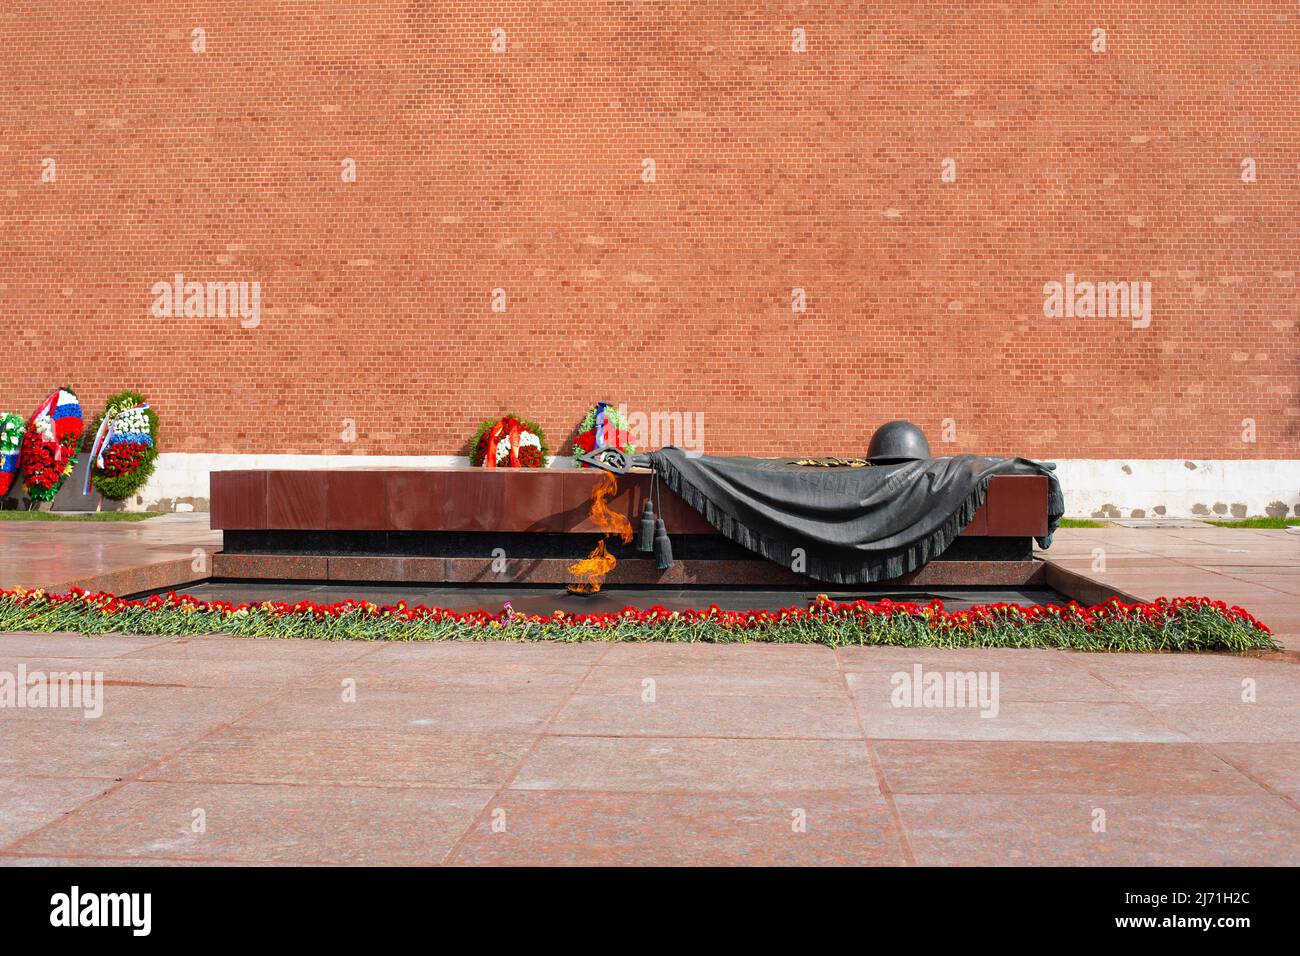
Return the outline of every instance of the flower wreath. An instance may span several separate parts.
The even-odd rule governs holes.
[[[5,412],[0,414],[0,496],[6,495],[16,479],[20,464],[22,443],[26,428],[26,423],[20,415]]]
[[[64,387],[51,394],[37,409],[29,420],[22,441],[22,462],[25,490],[28,497],[37,502],[51,501],[57,494],[63,482],[74,469],[83,428],[82,410],[76,395],[69,388]]]
[[[589,467],[579,460],[582,454],[601,448],[614,447],[633,454],[637,450],[629,444],[630,438],[626,418],[613,406],[605,402],[599,402],[590,409],[580,423],[573,444],[572,456],[576,466]]]
[[[536,423],[511,413],[499,419],[485,422],[480,426],[472,442],[470,460],[472,465],[490,468],[502,467],[519,468],[545,468],[549,455],[549,449],[543,432]]]
[[[86,450],[92,455],[92,465],[88,471],[83,493],[88,493],[92,480],[96,490],[106,499],[120,501],[127,499],[142,487],[153,473],[157,452],[158,417],[140,393],[125,389],[110,398],[105,409],[87,435],[92,437]]]

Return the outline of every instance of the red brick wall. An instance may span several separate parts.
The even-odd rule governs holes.
[[[703,412],[710,453],[860,452],[874,424],[898,416],[921,422],[937,445],[942,418],[954,419],[957,439],[942,450],[1075,457],[1296,458],[1300,221],[1300,14],[1292,3],[896,3],[869,11],[861,2],[252,2],[93,4],[69,1],[8,5],[0,15],[0,317],[9,331],[0,407],[28,413],[54,385],[69,382],[92,408],[124,385],[147,392],[163,416],[165,451],[457,454],[480,419],[511,408],[538,418],[559,447],[591,401],[604,398],[646,411]],[[1044,319],[1043,284],[1066,277],[1152,282],[1155,316],[1146,330],[1124,319]],[[262,321],[248,330],[235,318],[154,318],[152,286],[180,272],[189,280],[261,282]],[[791,288],[806,289],[807,312],[791,314]],[[791,52],[793,27],[807,29],[807,53]],[[1093,27],[1107,30],[1107,52],[1091,53]],[[205,28],[207,52],[191,52],[191,28]],[[507,290],[508,312],[491,312],[492,289]],[[496,26],[506,29],[508,53],[490,51]],[[1242,183],[1242,159],[1255,159],[1259,181]],[[342,159],[356,159],[357,182],[341,182]],[[643,158],[657,161],[657,182],[641,182]],[[343,419],[355,419],[358,441],[342,443]],[[956,160],[957,181],[941,182],[943,159]],[[1257,422],[1258,441],[1241,441],[1245,418]],[[55,159],[56,181],[41,182],[44,159]]]

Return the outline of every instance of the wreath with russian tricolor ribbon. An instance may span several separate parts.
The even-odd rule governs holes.
[[[44,502],[52,500],[75,467],[77,452],[83,429],[82,411],[77,396],[66,386],[54,392],[40,405],[29,420],[22,441],[22,464],[25,492],[32,501]]]
[[[576,467],[590,467],[580,461],[582,455],[599,449],[613,447],[633,454],[637,451],[630,443],[627,420],[618,409],[606,402],[599,402],[591,408],[579,424],[573,444],[572,456]]]
[[[26,423],[20,415],[8,412],[0,413],[0,496],[6,495],[16,479],[20,466],[23,437],[26,431]]]
[[[88,450],[93,458],[83,488],[83,494],[88,494],[92,480],[95,489],[105,498],[122,502],[134,494],[145,484],[153,472],[157,455],[158,416],[139,392],[125,390],[110,398],[104,412],[100,417]]]

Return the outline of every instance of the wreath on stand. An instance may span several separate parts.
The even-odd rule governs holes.
[[[22,462],[25,492],[28,498],[35,502],[47,502],[53,500],[66,478],[74,469],[83,428],[82,411],[77,397],[70,388],[64,387],[51,394],[37,409],[29,420],[22,441]]]
[[[105,410],[86,433],[89,439],[87,449],[93,457],[83,492],[88,494],[90,483],[106,500],[121,501],[128,499],[142,487],[153,473],[157,456],[158,416],[139,392],[124,390],[111,397]]]
[[[579,459],[583,454],[602,448],[614,447],[632,454],[636,452],[636,448],[629,444],[630,438],[626,418],[613,406],[605,402],[599,402],[590,409],[579,424],[574,438],[572,455],[575,466],[589,467]]]
[[[486,421],[480,426],[472,442],[470,459],[471,465],[489,468],[545,468],[549,457],[549,447],[543,432],[535,422],[511,413],[498,419]]]

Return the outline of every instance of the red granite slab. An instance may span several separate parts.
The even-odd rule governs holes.
[[[321,471],[215,472],[212,485],[212,525],[213,529],[332,530],[413,530],[589,533],[598,530],[588,516],[593,489],[602,476],[593,470],[548,469],[530,470],[453,468],[433,470],[368,469]],[[991,480],[985,502],[962,535],[1028,537],[1046,534],[1047,478],[1039,476],[997,476]],[[656,513],[675,534],[716,534],[700,513],[661,484],[656,495]],[[627,517],[635,528],[651,489],[651,476],[645,472],[618,477],[619,489],[610,501],[610,509]]]
[[[1044,565],[1043,580],[1047,585],[1084,605],[1091,605],[1101,603],[1115,596],[1127,603],[1141,603],[1144,599],[1114,585],[1108,584],[1048,560]]]
[[[987,503],[978,509],[971,521],[964,527],[960,533],[961,536],[988,536],[988,510]]]
[[[572,530],[576,520],[588,509],[579,502],[573,502],[568,489],[577,483],[556,471],[544,470],[540,473],[524,470],[502,471],[495,479],[503,489],[503,514],[499,528],[491,530],[545,532],[564,532]]]
[[[661,483],[654,503],[656,516],[663,519],[672,533],[712,534],[717,532],[700,514],[680,497]],[[650,474],[638,473],[618,477],[618,491],[609,501],[610,511],[625,515],[637,527],[645,503],[650,495],[652,482]],[[593,490],[599,479],[599,474],[590,470],[581,470],[572,478],[566,479],[573,489],[569,493],[571,515],[575,523],[564,529],[576,532],[592,532],[600,530],[590,519],[589,510]]]
[[[189,583],[209,578],[211,558],[205,554],[195,557],[186,557],[140,564],[94,574],[65,582],[58,582],[52,590],[61,591],[73,587],[80,587],[90,591],[106,591],[114,594],[125,595],[167,588],[179,588]]]
[[[335,581],[413,582],[424,583],[443,583],[448,580],[446,567],[447,559],[439,557],[340,556],[328,556],[325,574],[328,580]]]
[[[261,530],[267,527],[266,493],[268,471],[213,471],[210,476],[210,528],[215,529],[244,530]]]
[[[448,472],[445,483],[441,530],[452,531],[476,531],[511,530],[505,526],[506,512],[506,481],[509,476],[504,469],[483,469],[476,472]]]
[[[386,530],[389,526],[386,505],[388,484],[383,473],[349,471],[332,471],[325,474],[326,490],[326,529],[331,530]]]
[[[315,471],[271,471],[266,473],[267,489],[267,527],[276,530],[320,530],[328,527],[327,490],[327,472]]]
[[[328,557],[313,555],[267,554],[229,554],[222,552],[213,555],[212,574],[215,578],[288,580],[328,580]]]
[[[444,501],[449,473],[444,471],[412,471],[385,471],[381,476],[385,486],[385,518],[384,529],[389,530],[414,530],[437,529],[443,526]]]
[[[986,511],[987,529],[988,536],[1042,536],[1047,534],[1047,506],[1048,480],[1046,476],[997,476],[990,481],[982,512]]]

